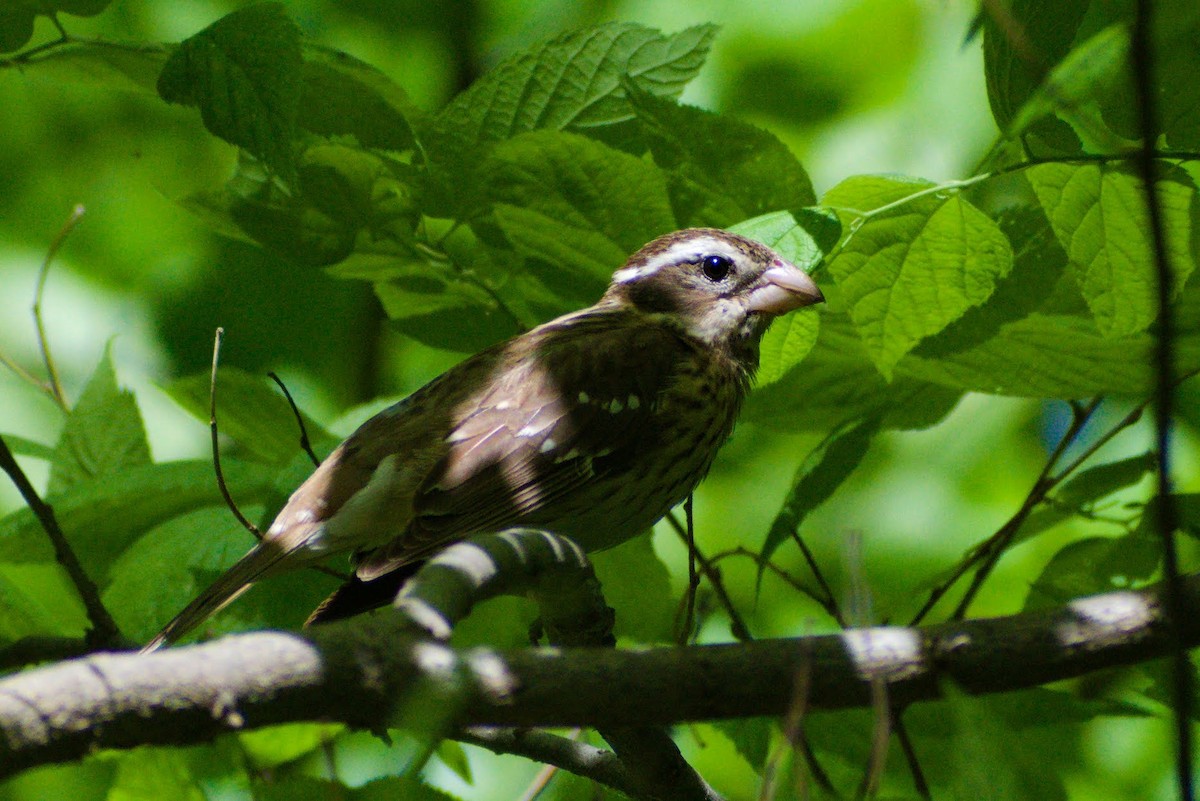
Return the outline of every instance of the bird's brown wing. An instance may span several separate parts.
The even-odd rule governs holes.
[[[539,332],[526,354],[512,354],[511,365],[494,376],[490,386],[458,411],[458,423],[448,435],[446,454],[430,471],[414,498],[414,515],[405,535],[368,555],[359,563],[358,576],[367,581],[428,554],[470,533],[496,531],[517,524],[551,524],[561,519],[586,485],[619,474],[630,467],[639,450],[652,447],[656,428],[650,424],[664,390],[675,378],[675,371],[688,345],[665,328],[647,324],[614,325],[607,314],[583,318]]]

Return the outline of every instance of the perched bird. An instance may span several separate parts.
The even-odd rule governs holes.
[[[373,584],[394,589],[397,577],[445,546],[468,535],[521,525],[544,528],[572,538],[589,552],[610,547],[646,530],[695,489],[729,435],[757,365],[760,339],[774,316],[824,300],[809,276],[761,244],[719,229],[688,229],[657,238],[631,256],[596,305],[556,319],[470,357],[403,400],[370,419],[338,446],[293,494],[259,544],[178,615],[145,649],[177,640],[264,576],[313,563],[339,551],[354,553],[358,593],[369,596]],[[316,613],[317,620],[345,616],[347,585]]]

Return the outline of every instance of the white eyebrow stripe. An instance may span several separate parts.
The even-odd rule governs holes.
[[[736,261],[739,252],[724,240],[709,236],[702,236],[685,240],[674,244],[645,263],[620,269],[612,276],[615,283],[627,283],[653,274],[663,267],[672,264],[698,260],[707,255],[722,255]]]

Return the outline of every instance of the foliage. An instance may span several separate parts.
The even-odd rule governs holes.
[[[296,275],[320,269],[328,280],[370,287],[392,329],[435,349],[469,353],[595,299],[625,255],[657,235],[685,226],[725,226],[763,241],[816,275],[829,299],[825,309],[777,322],[764,340],[758,384],[743,417],[792,446],[771,465],[778,484],[795,474],[782,502],[757,498],[769,523],[754,541],[758,588],[774,571],[802,571],[791,539],[813,532],[825,501],[852,492],[891,432],[936,427],[971,392],[1055,402],[1102,397],[1124,411],[1146,400],[1155,379],[1151,357],[1159,314],[1145,188],[1129,154],[1141,134],[1127,82],[1131,3],[1013,1],[1002,17],[980,12],[987,95],[1001,137],[975,174],[955,182],[896,175],[848,175],[819,196],[793,149],[764,127],[680,102],[720,34],[709,24],[667,33],[629,22],[608,22],[559,34],[510,54],[437,110],[425,110],[385,71],[308,39],[286,7],[272,3],[244,5],[176,44],[136,46],[71,37],[30,47],[35,15],[99,15],[107,3],[18,3],[0,13],[0,51],[19,51],[0,66],[143,93],[140,103],[192,106],[184,120],[238,150],[228,179],[177,199],[205,227],[280,257]],[[138,402],[118,384],[107,352],[66,418],[52,448],[5,426],[5,439],[19,453],[48,465],[47,499],[127,636],[141,640],[248,544],[224,515],[206,460],[153,460]],[[1082,724],[1107,716],[1135,717],[1157,705],[1136,691],[1151,675],[1132,671],[1079,692],[1039,691],[1016,700],[952,698],[945,718],[924,712],[908,718],[928,773],[937,786],[975,797],[999,785],[1017,797],[1067,798],[1061,765],[1082,773]],[[1154,465],[1141,452],[1084,469],[1053,454],[1040,495],[1030,494],[1007,544],[1036,543],[1041,558],[1023,580],[1029,609],[1162,577],[1143,481]],[[416,775],[430,748],[378,745],[352,790],[312,775],[313,765],[357,736],[313,725],[189,752],[153,751],[100,757],[80,769],[102,774],[109,798],[147,798],[151,787],[190,799],[208,785],[231,797],[308,797],[443,796]],[[1162,127],[1155,187],[1164,214],[1179,373],[1200,370],[1200,291],[1190,280],[1200,253],[1200,205],[1194,176],[1200,148],[1200,10],[1178,0],[1162,4],[1154,34],[1160,95]],[[291,414],[266,380],[225,368],[220,375],[224,478],[244,507],[266,522],[310,467],[295,444]],[[80,615],[46,615],[30,597],[55,557],[30,509],[0,518],[0,637],[79,634]],[[633,641],[667,640],[676,606],[668,570],[645,538],[596,557],[621,636]],[[315,574],[268,582],[220,617],[215,629],[297,624],[296,606],[315,603],[333,583]],[[859,781],[872,722],[855,712],[815,737],[816,757],[842,789]],[[754,777],[776,769],[782,735],[760,720],[700,729],[731,740],[742,770]],[[522,645],[529,609],[506,600],[458,636]],[[170,380],[165,393],[200,422],[208,419],[208,375]],[[792,583],[815,599],[820,627],[833,627],[840,599],[825,580],[808,575]],[[946,579],[906,576],[904,615]],[[911,787],[901,760],[893,758],[882,781],[893,796]],[[442,759],[470,784],[471,768],[459,752],[444,748]],[[337,437],[307,420],[317,453],[327,453]],[[1092,433],[1070,451],[1090,456],[1105,439]],[[1181,495],[1186,523],[1195,530],[1195,495]],[[1077,436],[1093,407],[1072,404]],[[1095,423],[1118,432],[1137,418]],[[824,562],[836,585],[842,568]]]

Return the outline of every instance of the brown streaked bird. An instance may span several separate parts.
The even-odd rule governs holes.
[[[520,525],[544,528],[570,537],[588,551],[612,547],[646,530],[695,489],[730,433],[757,366],[760,339],[773,317],[824,300],[811,278],[763,245],[718,229],[688,229],[657,238],[632,255],[594,306],[563,316],[468,358],[405,399],[371,418],[335,449],[291,497],[259,544],[173,619],[144,649],[151,650],[180,638],[265,576],[314,563],[337,551],[354,553],[357,577],[313,615],[319,621],[359,611],[351,596],[370,597],[372,585],[393,589],[415,564],[462,537]],[[375,593],[377,606],[391,595]]]

